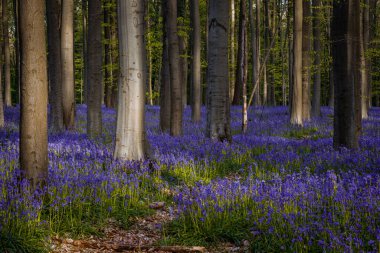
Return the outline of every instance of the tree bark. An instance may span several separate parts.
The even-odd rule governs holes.
[[[343,146],[349,148],[358,148],[357,121],[357,112],[355,103],[356,101],[355,96],[360,95],[356,93],[358,84],[356,83],[358,74],[356,62],[358,54],[355,40],[358,39],[355,22],[360,23],[357,13],[361,8],[355,9],[354,0],[333,1],[332,33],[332,47],[333,59],[334,81],[334,134],[333,139],[334,147],[339,147]]]
[[[112,24],[111,23],[111,17],[110,19],[111,14],[110,5],[112,4],[110,0],[105,3],[109,6],[104,6],[103,8],[104,30],[104,77],[105,95],[104,93],[105,99],[104,97],[105,104],[107,108],[111,108],[112,106],[112,97],[113,75],[112,71],[113,67],[112,60],[112,53],[111,28]]]
[[[294,0],[294,28],[293,37],[294,35],[293,42],[293,79],[291,111],[291,124],[303,126],[302,107],[302,34],[303,28],[302,30],[303,22],[302,23],[303,15],[303,9],[302,4],[303,0]]]
[[[190,2],[191,24],[192,30],[192,64],[191,71],[192,79],[191,77],[192,83],[192,122],[201,122],[201,98],[202,100],[201,91],[201,36],[200,23],[199,4],[199,0],[194,0]]]
[[[62,3],[62,11],[61,34],[61,53],[62,65],[61,63],[62,71],[62,92],[63,98],[62,102],[63,106],[63,119],[64,125],[66,129],[71,130],[74,128],[75,120],[75,101],[74,78],[74,31],[73,27],[74,9],[74,0],[64,0]]]
[[[11,79],[10,60],[10,56],[9,37],[8,16],[8,7],[7,0],[2,0],[3,4],[2,12],[3,18],[2,16],[3,26],[3,42],[4,64],[4,83],[5,89],[4,94],[5,94],[4,98],[4,102],[6,107],[12,106],[11,85]]]
[[[4,113],[3,96],[3,90],[1,82],[0,83],[0,128],[3,128],[5,123],[4,118]],[[0,80],[2,80],[2,72],[3,72],[2,68],[0,68]],[[2,3],[1,1],[0,4],[0,11],[3,8]],[[2,48],[0,45],[0,56],[2,55]],[[0,57],[0,62],[0,66],[2,66],[2,57]],[[2,24],[2,22],[0,22],[0,27]],[[1,26],[0,29],[1,31]]]
[[[89,25],[87,46],[88,45],[87,51],[88,73],[87,71],[88,77],[87,115],[87,135],[91,138],[98,137],[102,132],[102,113],[101,109],[103,94],[102,69],[102,19],[102,4],[101,0],[92,0],[88,2],[88,18]]]
[[[182,28],[182,30],[178,37],[179,49],[180,59],[179,57],[180,76],[180,80],[182,91],[182,101],[183,107],[186,107],[188,102],[187,101],[187,92],[188,70],[187,49],[188,45],[187,36],[185,35],[186,31],[184,30],[186,14],[186,0],[177,0],[178,4],[178,18],[179,22],[178,24],[179,28],[179,32]]]
[[[229,33],[230,39],[230,65],[229,69],[230,77],[230,101],[232,102],[234,98],[235,88],[235,83],[236,75],[235,77],[236,71],[236,64],[235,35],[236,16],[235,7],[235,0],[230,0],[231,7],[230,12],[230,35]]]
[[[320,30],[321,22],[321,0],[313,0],[313,26],[314,48],[315,55],[314,60],[315,69],[314,78],[313,92],[312,101],[312,117],[321,117],[321,112],[320,108],[321,104],[321,61],[321,28]]]
[[[87,56],[87,44],[88,28],[87,24],[88,20],[88,9],[87,4],[88,6],[88,0],[82,0],[82,19],[83,39],[83,65],[84,63],[83,70],[83,84],[82,89],[83,89],[82,93],[84,94],[84,99],[83,103],[87,104],[87,99],[88,89],[87,84],[88,86],[88,76],[87,71],[88,67]]]
[[[362,9],[361,26],[361,31],[360,38],[361,36],[360,44],[360,48],[361,68],[360,66],[361,74],[361,85],[362,91],[361,108],[362,110],[361,112],[363,120],[368,118],[368,113],[370,101],[369,95],[369,61],[366,56],[366,52],[368,51],[369,40],[370,36],[369,31],[369,0],[365,0],[365,5]]]
[[[24,177],[30,181],[33,188],[45,182],[48,175],[48,146],[47,115],[48,93],[47,61],[46,50],[45,19],[45,0],[18,0],[20,15],[19,23],[20,27],[21,85],[21,106],[20,129],[20,166]]]
[[[120,51],[119,60],[120,70],[118,99],[117,120],[116,140],[114,157],[119,159],[128,160],[142,160],[147,158],[147,142],[145,132],[145,97],[146,75],[146,56],[144,44],[144,1],[127,0],[118,0],[119,53]]]
[[[211,0],[209,1],[208,16],[208,26],[209,30],[208,41],[208,47],[207,58],[208,62],[207,89],[208,94],[207,107],[207,136],[213,140],[226,141],[231,141],[230,116],[229,88],[228,73],[228,43],[229,11],[230,5],[227,1]]]
[[[309,121],[310,119],[311,102],[310,97],[310,80],[311,58],[310,54],[311,48],[311,17],[310,0],[303,0],[303,20],[302,29],[303,27],[302,36],[302,113],[303,121]]]
[[[252,34],[252,38],[253,62],[253,67],[252,65],[253,71],[253,87],[257,84],[257,89],[256,87],[254,103],[257,106],[261,104],[260,93],[260,58],[260,0],[256,0],[256,4],[255,15],[253,12],[253,0],[250,0],[251,23]]]
[[[165,25],[167,34],[168,42],[169,67],[170,71],[171,102],[170,134],[173,136],[178,136],[182,135],[182,115],[183,111],[182,96],[182,86],[180,82],[181,78],[179,64],[179,45],[177,23],[177,0],[165,0],[166,4],[165,8],[164,13],[167,17]]]
[[[18,103],[21,103],[21,97],[20,92],[21,94],[20,78],[20,74],[19,72],[21,67],[20,66],[20,57],[19,52],[20,54],[19,35],[19,13],[18,0],[13,0],[13,9],[15,33],[14,37],[15,57],[15,84],[17,85],[18,93]]]
[[[48,0],[47,3],[47,14],[48,56],[48,72],[50,88],[51,118],[51,128],[53,132],[60,132],[64,130],[63,123],[62,95],[62,86],[61,63],[61,49],[60,51],[61,43],[61,33],[60,29],[61,25],[61,0]]]

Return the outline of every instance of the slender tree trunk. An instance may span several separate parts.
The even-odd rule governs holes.
[[[264,0],[264,48],[266,53],[269,49],[270,40],[270,23],[269,4],[269,0]],[[266,105],[270,104],[270,96],[268,80],[269,79],[268,74],[268,64],[263,62],[264,66],[264,73],[263,79],[264,77],[263,96],[263,104]],[[269,100],[268,98],[269,95]]]
[[[176,0],[165,0],[166,3],[165,14],[163,14],[167,16],[165,27],[166,27],[168,42],[169,65],[170,71],[171,100],[171,109],[170,132],[171,136],[178,136],[182,135],[182,114],[183,110],[182,97],[182,86],[180,82],[180,77],[179,58],[179,43],[178,39],[177,18],[177,4]]]
[[[309,121],[310,119],[311,102],[310,95],[310,80],[311,58],[310,54],[311,48],[311,15],[310,0],[303,0],[303,21],[302,28],[303,26],[302,37],[302,95],[302,113],[303,121]]]
[[[236,67],[235,36],[236,15],[235,8],[235,0],[230,0],[231,7],[230,12],[230,35],[229,33],[230,39],[230,66],[229,70],[230,76],[230,101],[232,102],[234,98],[235,90],[235,76],[236,72],[235,71]]]
[[[90,138],[94,138],[102,134],[102,113],[101,109],[103,94],[102,69],[102,4],[101,0],[92,0],[88,2],[88,23],[89,21],[88,40],[87,44],[88,46],[87,52],[88,72],[88,87],[87,106],[88,104],[87,113],[87,134]]]
[[[369,0],[364,0],[365,5],[362,9],[362,13],[361,24],[362,22],[361,31],[360,49],[361,57],[361,68],[360,66],[361,73],[361,77],[362,99],[362,105],[361,103],[362,112],[361,110],[363,120],[368,118],[369,103],[370,105],[369,98],[369,65],[370,67],[369,61],[366,56],[366,52],[368,51],[369,39],[370,35],[369,34]]]
[[[50,86],[51,116],[51,128],[53,132],[60,132],[64,130],[63,123],[62,95],[61,54],[61,49],[60,51],[61,43],[61,33],[60,29],[61,25],[61,0],[48,0],[47,3],[47,14],[48,56],[48,73]]]
[[[256,0],[255,22],[255,24],[251,23],[252,29],[252,34],[254,33],[255,34],[252,39],[253,49],[254,60],[253,61],[253,75],[254,73],[253,83],[255,86],[257,82],[257,86],[255,94],[255,105],[257,106],[261,104],[260,93],[260,27],[261,23],[260,18],[260,0]],[[253,5],[252,1],[254,0],[250,0],[251,2],[252,7],[253,9]],[[255,29],[255,31],[253,31],[253,26]],[[252,20],[253,18],[253,12],[252,14]]]
[[[113,81],[112,70],[113,66],[112,61],[111,26],[111,21],[110,14],[111,16],[111,11],[109,6],[104,6],[103,10],[104,28],[104,75],[105,97],[105,104],[107,108],[111,108],[112,106],[112,89]],[[105,3],[109,5],[112,3],[109,1]]]
[[[335,147],[358,148],[357,121],[357,112],[355,104],[356,88],[357,74],[355,60],[358,60],[357,56],[359,52],[355,52],[355,40],[359,38],[356,35],[355,22],[361,23],[357,13],[361,8],[355,9],[354,0],[333,1],[332,33],[332,47],[333,57],[335,106],[334,104],[334,132],[333,141]]]
[[[0,81],[0,128],[3,128],[5,123],[4,118],[4,113],[3,96],[3,91],[2,84]],[[3,72],[1,67],[0,67],[0,80],[2,80],[2,72]],[[1,1],[0,3],[0,12],[3,7]],[[2,48],[0,45],[0,56],[2,55]],[[2,57],[0,57],[0,65],[1,66],[2,66]],[[0,26],[2,25],[2,22],[0,22]],[[1,31],[2,27],[0,27],[0,29]]]
[[[186,107],[187,103],[187,92],[188,70],[187,49],[187,47],[188,43],[186,34],[185,36],[178,35],[179,50],[180,58],[179,57],[180,77],[181,82],[180,80],[182,91],[182,99],[183,107]],[[178,6],[177,11],[178,9],[179,27],[179,31],[184,28],[185,24],[186,12],[186,0],[177,0]],[[182,34],[186,33],[186,31],[182,31],[181,35]]]
[[[112,95],[111,104],[112,108],[116,108],[118,103],[118,84],[119,68],[118,64],[119,60],[118,47],[118,28],[117,17],[116,0],[111,0],[114,4],[112,10],[113,15],[111,15],[111,52],[112,60],[111,58],[112,66],[111,72],[112,78]]]
[[[208,46],[207,58],[208,62],[208,66],[207,87],[208,91],[207,110],[207,136],[214,140],[225,141],[231,141],[229,92],[228,69],[228,43],[229,11],[230,5],[228,1],[210,0],[209,2],[208,15],[208,25],[209,29]]]
[[[87,84],[88,86],[88,78],[87,71],[88,67],[87,56],[87,44],[88,28],[87,24],[88,10],[88,0],[82,0],[82,20],[83,40],[83,65],[84,63],[83,70],[83,88],[82,86],[84,97],[84,103],[87,104],[87,99],[88,89]]]
[[[12,106],[11,89],[11,81],[10,60],[10,56],[9,37],[8,16],[8,7],[7,0],[2,0],[3,4],[2,12],[3,18],[2,16],[3,26],[3,41],[4,63],[4,73],[5,89],[4,93],[5,95],[4,100],[5,106]]]
[[[293,42],[293,78],[292,97],[291,118],[290,120],[292,124],[303,126],[302,107],[302,40],[303,12],[302,4],[303,0],[294,0],[294,28],[293,37],[294,35]]]
[[[18,0],[13,0],[14,23],[15,31],[14,37],[15,57],[15,84],[17,85],[18,91],[18,103],[21,103],[21,96],[20,91],[21,93],[20,82],[20,72],[19,74],[20,68],[20,57],[19,52],[20,54],[19,35],[19,13]]]
[[[47,115],[48,93],[47,61],[46,50],[45,19],[45,0],[18,0],[20,11],[20,27],[21,83],[21,106],[20,129],[20,166],[24,177],[30,181],[32,186],[35,187],[46,181],[48,174],[48,146]]]
[[[119,59],[120,68],[119,91],[119,96],[115,150],[114,157],[125,160],[141,160],[147,158],[148,154],[147,150],[148,146],[145,131],[145,97],[146,75],[146,54],[144,44],[144,1],[126,0],[118,0],[119,16],[119,49],[120,55]]]
[[[289,93],[289,109],[290,113],[293,107],[293,86],[294,82],[293,73],[294,62],[293,57],[294,56],[293,51],[293,41],[294,43],[293,37],[291,33],[291,13],[293,5],[291,1],[292,0],[288,0],[287,5],[288,10],[287,11],[287,26],[288,46],[288,73]]]
[[[329,97],[328,106],[332,108],[334,107],[334,96],[335,98],[334,91],[334,75],[333,64],[331,64],[329,71]],[[327,25],[327,29],[329,38],[328,38],[331,42],[332,38],[332,31],[331,27],[332,21],[332,17],[333,13],[332,12],[332,7],[331,9],[327,11],[327,18],[328,16]],[[332,47],[332,43],[330,43],[329,48],[329,54],[331,58],[332,60],[333,58]]]
[[[75,102],[74,79],[74,31],[73,27],[74,15],[74,0],[64,0],[62,3],[62,11],[61,34],[61,53],[62,65],[61,63],[62,71],[62,86],[63,102],[62,100],[63,108],[63,120],[65,128],[70,130],[74,128],[75,120]]]
[[[244,85],[246,86],[246,77],[245,75],[247,67],[245,63],[245,56],[246,50],[245,46],[246,26],[247,13],[246,6],[246,0],[240,0],[240,14],[239,25],[238,48],[238,54],[236,70],[235,90],[234,94],[233,105],[241,105],[243,101]]]
[[[320,109],[321,103],[321,58],[320,60],[321,52],[321,33],[320,29],[321,25],[320,20],[321,22],[321,0],[313,0],[313,26],[314,48],[315,55],[314,58],[314,63],[315,67],[313,91],[312,102],[312,117],[321,117],[321,111]]]
[[[162,44],[163,42],[162,57],[161,75],[160,88],[160,128],[162,132],[170,132],[171,107],[171,99],[170,76],[169,60],[168,49],[168,45],[167,32],[164,24],[163,30],[163,39]],[[167,16],[163,13],[163,24],[167,23]],[[166,9],[166,5],[165,1],[162,1],[162,10]]]
[[[199,4],[199,0],[194,0],[190,2],[191,23],[192,31],[192,37],[193,41],[192,46],[192,64],[191,71],[192,79],[191,77],[192,83],[192,122],[201,122],[201,98],[202,100],[201,91],[201,38],[200,23]]]
[[[372,42],[376,34],[376,29],[378,22],[377,18],[378,16],[377,7],[378,9],[378,1],[376,0],[370,0],[369,3],[369,28],[368,26],[369,32],[369,48],[373,50],[373,44]],[[368,60],[368,72],[369,76],[368,77],[368,107],[369,109],[372,105],[372,78],[373,80],[372,74],[373,70],[372,69],[372,58]],[[379,102],[380,99],[380,95],[377,96]],[[378,102],[377,106],[380,106]]]

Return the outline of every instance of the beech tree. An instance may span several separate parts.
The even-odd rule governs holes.
[[[118,0],[118,10],[119,50],[119,63],[120,69],[118,95],[117,120],[116,137],[114,156],[116,158],[126,160],[141,160],[147,158],[147,143],[145,131],[145,103],[146,63],[144,41],[144,1],[126,0]]]
[[[94,138],[102,133],[102,113],[101,109],[103,93],[102,70],[102,0],[90,0],[88,3],[88,20],[87,63],[88,63],[87,78],[88,82],[87,87],[87,97],[86,101],[88,106],[87,111],[87,133],[90,138]]]
[[[3,90],[1,82],[0,83],[0,128],[4,127],[4,113],[3,96]],[[2,80],[2,68],[0,68],[0,80]],[[2,55],[2,48],[0,45],[0,55]],[[0,2],[0,10],[2,7],[2,2]],[[2,62],[1,57],[0,58],[0,67]],[[0,24],[1,26],[1,22]]]
[[[314,59],[314,64],[315,72],[313,78],[313,87],[312,106],[311,117],[317,117],[321,116],[321,109],[320,111],[321,103],[321,65],[320,67],[321,61],[321,27],[320,29],[321,23],[321,0],[313,0],[313,39],[314,37],[313,45],[315,54]]]
[[[332,46],[333,60],[334,82],[334,131],[333,142],[335,147],[358,148],[358,139],[360,128],[358,120],[361,110],[358,110],[358,104],[361,105],[360,88],[359,67],[360,47],[359,43],[360,33],[359,24],[360,26],[360,9],[359,2],[355,0],[342,0],[333,2],[332,30]]]
[[[311,33],[312,29],[311,22],[311,11],[310,0],[303,0],[303,9],[302,40],[302,96],[302,115],[303,121],[309,121],[310,119],[311,104],[310,93],[310,83],[311,61]]]
[[[5,106],[12,106],[11,91],[11,76],[10,55],[9,35],[8,18],[8,1],[6,0],[2,0],[2,17],[3,25],[2,23],[3,35],[3,42],[4,64],[4,85],[5,89],[4,94],[5,94],[4,99]]]
[[[61,47],[62,87],[63,122],[66,129],[73,129],[75,122],[75,102],[74,79],[74,29],[73,25],[74,21],[74,0],[62,0],[61,29]]]
[[[20,15],[19,21],[20,26],[21,88],[21,106],[20,129],[20,166],[24,177],[29,180],[34,188],[45,181],[48,175],[48,145],[47,116],[48,94],[47,60],[46,49],[45,16],[45,0],[18,0]]]
[[[55,132],[61,132],[63,129],[63,120],[62,97],[62,86],[61,49],[60,51],[61,43],[61,35],[60,31],[61,17],[61,0],[50,0],[46,2],[47,12],[47,25],[48,47],[48,61],[49,65],[48,68],[48,72],[50,91],[49,98],[51,105],[51,115],[50,119],[51,123],[51,129]]]
[[[192,104],[192,120],[195,122],[199,122],[201,119],[201,38],[200,23],[199,4],[199,0],[194,0],[190,2],[191,24],[192,30],[192,52],[191,73],[192,101],[191,106]]]
[[[208,60],[207,91],[208,98],[207,101],[207,136],[213,140],[224,141],[231,141],[230,116],[229,82],[228,71],[228,45],[229,11],[230,5],[228,1],[210,0],[208,10],[208,26],[209,28],[208,39],[207,62]]]
[[[291,123],[295,125],[303,125],[302,108],[302,30],[303,8],[302,4],[303,0],[294,0],[294,27],[293,50],[293,76],[292,93],[291,100],[292,98],[291,107]]]

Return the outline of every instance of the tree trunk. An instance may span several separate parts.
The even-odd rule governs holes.
[[[87,52],[88,72],[87,71],[88,77],[87,115],[87,134],[90,138],[94,138],[102,134],[102,113],[101,109],[103,94],[102,69],[102,4],[101,0],[92,0],[88,2],[88,23],[89,21],[88,40],[87,44],[88,46]]]
[[[233,105],[241,105],[243,101],[244,85],[246,86],[246,83],[244,83],[246,80],[247,65],[245,64],[246,54],[245,56],[246,50],[245,46],[246,26],[247,13],[246,6],[246,0],[241,0],[240,3],[239,35],[238,38],[238,54],[236,70],[235,90],[234,94]]]
[[[180,80],[182,91],[182,101],[183,107],[186,107],[187,103],[187,91],[188,71],[187,48],[188,43],[187,38],[186,32],[184,29],[185,25],[186,11],[186,0],[177,0],[178,4],[178,9],[177,7],[178,12],[179,26],[180,35],[178,37],[179,49],[180,59],[179,57],[180,76]],[[183,29],[183,31],[180,30]]]
[[[111,11],[109,6],[104,6],[103,10],[104,28],[104,72],[105,100],[105,104],[107,108],[111,108],[112,106],[112,89],[113,81],[112,70],[113,66],[112,61],[112,52],[111,29],[112,23],[111,25],[111,20],[110,15],[111,17]],[[112,4],[110,0],[105,3],[108,5]]]
[[[190,2],[191,22],[192,32],[192,64],[191,71],[192,79],[191,77],[192,83],[192,122],[201,122],[201,98],[202,100],[201,91],[201,36],[200,23],[199,4],[199,0],[194,0]]]
[[[168,42],[169,67],[170,71],[171,102],[171,104],[170,134],[173,136],[178,136],[182,135],[182,115],[183,111],[182,96],[182,87],[180,78],[179,57],[179,45],[177,23],[177,0],[165,0],[166,4],[164,11],[164,15],[168,17],[167,18],[165,24],[167,34]]]
[[[15,73],[14,78],[15,76],[15,82],[13,82],[17,85],[18,93],[18,102],[20,105],[21,101],[21,97],[20,92],[21,92],[20,83],[20,72],[19,74],[20,68],[20,57],[19,52],[20,54],[19,35],[19,13],[18,0],[13,0],[14,28],[15,28],[14,35],[15,65]]]
[[[162,58],[160,88],[160,128],[162,132],[170,132],[171,107],[171,99],[170,76],[169,61],[168,48],[168,44],[167,33],[166,29],[164,24],[163,28],[163,41]],[[163,24],[167,23],[167,16],[163,14]],[[165,1],[162,1],[162,10],[165,10],[166,6]]]
[[[47,115],[48,93],[47,61],[46,50],[45,19],[45,0],[19,0],[20,14],[19,24],[20,28],[21,84],[21,106],[20,129],[20,166],[24,177],[30,181],[33,188],[38,186],[46,181],[48,174],[48,146]]]
[[[366,52],[368,51],[369,39],[370,35],[369,34],[369,0],[365,0],[365,5],[362,9],[362,13],[361,24],[362,22],[360,38],[361,37],[360,43],[360,47],[361,67],[360,66],[361,74],[361,85],[362,91],[361,108],[362,110],[361,112],[363,120],[368,118],[369,102],[370,101],[369,96],[369,61],[366,56]]]
[[[115,150],[114,157],[119,159],[128,160],[144,160],[147,156],[147,142],[145,132],[145,97],[146,75],[146,56],[144,44],[144,1],[124,0],[119,0],[118,4],[119,50],[120,54],[119,59],[120,72],[119,83],[119,94],[117,114],[117,124]]]
[[[303,9],[302,4],[303,0],[294,0],[294,28],[293,37],[294,35],[293,42],[293,79],[291,111],[291,124],[303,126],[302,107],[302,46],[302,34],[303,28],[302,30],[303,22],[302,23],[303,15]]]
[[[293,50],[293,44],[294,42],[293,37],[291,34],[291,22],[290,24],[291,18],[291,13],[293,5],[291,4],[291,0],[288,0],[287,5],[287,26],[288,46],[288,73],[289,93],[289,111],[290,113],[293,107],[293,87],[294,83],[293,72],[294,62],[293,55],[294,57]]]
[[[88,94],[87,90],[88,80],[87,75],[88,77],[87,70],[88,66],[87,57],[87,39],[88,33],[87,18],[88,12],[87,14],[88,7],[87,9],[88,1],[89,0],[82,0],[82,19],[83,39],[83,84],[82,89],[83,89],[82,93],[84,94],[84,99],[83,103],[87,104],[87,94]]]
[[[313,92],[312,101],[312,117],[321,117],[321,112],[320,108],[321,104],[321,61],[321,33],[320,25],[321,26],[320,20],[321,22],[321,0],[313,0],[313,26],[314,48],[315,55],[314,60],[315,69],[314,78]]]
[[[53,132],[60,132],[64,130],[63,123],[62,94],[62,86],[61,63],[61,52],[60,48],[61,44],[60,29],[61,25],[61,0],[48,0],[47,3],[47,8],[48,50],[48,71],[50,87],[51,117],[50,115],[51,123],[51,128]]]
[[[66,129],[70,130],[74,128],[75,120],[75,101],[74,78],[74,31],[73,27],[74,9],[74,0],[63,0],[62,3],[62,11],[61,34],[61,53],[62,65],[61,63],[62,71],[62,88],[63,102],[62,100],[63,108],[63,119],[64,125]]]
[[[3,90],[1,82],[0,83],[0,128],[3,128],[5,123],[4,118],[4,111],[3,98],[3,94],[2,90]],[[0,68],[0,80],[2,80],[2,72],[3,72],[1,67]],[[2,55],[2,48],[0,45],[0,56]],[[0,57],[0,66],[3,66],[2,65],[2,58]],[[2,2],[0,2],[0,9],[2,9]],[[2,22],[0,22],[0,27],[2,24]],[[0,29],[1,31],[1,26]]]
[[[230,5],[228,1],[210,0],[209,2],[208,15],[208,25],[209,29],[207,58],[208,62],[207,90],[208,94],[207,107],[207,136],[214,140],[225,141],[231,141],[230,116],[229,88],[228,73],[228,43],[229,11]]]
[[[254,15],[253,10],[253,0],[250,0],[251,23],[252,35],[252,39],[253,61],[253,88],[257,83],[257,87],[254,96],[255,96],[254,103],[257,106],[261,104],[260,93],[260,0],[256,0],[256,10]],[[254,17],[255,14],[255,19]]]
[[[303,0],[303,21],[302,28],[303,26],[302,37],[302,113],[303,121],[309,121],[310,119],[311,102],[310,97],[310,79],[311,59],[310,55],[311,47],[311,17],[310,0]]]
[[[333,56],[334,86],[334,135],[333,137],[334,147],[339,147],[343,146],[349,148],[358,148],[357,127],[356,125],[357,113],[355,102],[356,90],[357,73],[355,60],[358,53],[355,47],[357,36],[354,22],[360,23],[357,13],[361,8],[355,9],[353,4],[354,0],[333,1],[332,33],[332,50]]]
[[[230,77],[230,101],[232,102],[234,98],[235,88],[235,77],[236,62],[235,41],[235,31],[236,19],[235,4],[235,0],[230,0],[231,5],[230,14],[230,35],[229,33],[230,39],[230,65],[229,69]]]
[[[146,41],[147,45],[146,46],[147,50],[148,70],[147,84],[148,94],[148,104],[152,106],[153,106],[153,80],[153,72],[152,51],[151,30],[151,22],[149,14],[149,1],[145,0],[145,10],[146,30]]]
[[[2,12],[3,18],[2,16],[3,26],[3,42],[4,64],[4,83],[5,89],[4,93],[5,95],[4,100],[5,106],[12,106],[11,89],[11,81],[10,60],[10,56],[9,37],[8,16],[8,7],[7,0],[2,0],[3,5]]]
[[[264,48],[266,53],[267,53],[271,39],[270,38],[270,23],[269,4],[269,0],[265,0],[264,3]],[[270,104],[270,94],[268,80],[269,79],[268,74],[268,64],[263,62],[264,66],[264,73],[263,99],[263,104],[266,105]],[[269,100],[268,98],[269,95]]]

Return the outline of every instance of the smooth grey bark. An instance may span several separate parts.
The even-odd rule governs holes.
[[[88,67],[87,74],[88,82],[87,86],[88,90],[87,99],[87,134],[89,138],[95,138],[102,134],[102,113],[101,108],[103,96],[102,67],[102,0],[90,0],[88,3],[88,24],[87,59]]]
[[[120,69],[119,82],[116,137],[114,157],[117,159],[128,160],[142,160],[148,157],[147,148],[148,143],[146,139],[145,128],[145,97],[146,75],[146,63],[144,41],[144,1],[126,0],[118,0],[118,18],[119,40],[119,63]]]
[[[170,134],[173,136],[178,136],[182,135],[182,117],[183,111],[182,96],[182,92],[181,77],[179,63],[180,63],[179,56],[179,44],[177,24],[177,0],[165,0],[166,5],[164,10],[164,14],[167,18],[165,24],[167,34],[170,76],[171,99],[171,103]]]
[[[61,49],[60,51],[61,43],[61,33],[60,29],[61,25],[61,0],[50,0],[46,2],[47,12],[47,25],[48,47],[48,71],[49,83],[50,89],[49,100],[51,104],[51,117],[50,115],[51,130],[54,132],[60,132],[64,130],[63,123],[62,94],[62,86],[61,63]]]
[[[333,12],[331,32],[332,36],[333,69],[334,71],[334,134],[333,139],[334,147],[338,148],[343,146],[349,148],[358,148],[357,119],[357,113],[359,112],[356,108],[356,97],[360,94],[357,94],[358,78],[359,74],[357,60],[359,60],[359,46],[356,46],[359,33],[355,23],[356,22],[360,25],[359,15],[356,13],[360,11],[354,0],[333,1]]]
[[[20,167],[24,177],[30,181],[33,188],[38,186],[46,182],[48,175],[48,128],[47,116],[48,94],[47,60],[46,49],[45,16],[45,0],[18,0],[20,15],[19,21],[20,28],[21,84],[21,106],[20,129]]]
[[[303,15],[303,9],[302,4],[303,0],[294,0],[294,17],[293,24],[294,22],[293,43],[293,79],[292,92],[291,115],[290,122],[294,125],[303,125],[302,108],[302,31],[303,21],[302,23]]]
[[[310,87],[311,59],[311,35],[312,33],[310,0],[303,0],[303,19],[302,30],[303,28],[302,35],[302,113],[303,121],[309,121],[311,117],[310,113],[311,111]]]
[[[3,39],[4,67],[4,88],[5,86],[4,95],[4,103],[6,107],[12,106],[11,91],[11,79],[10,58],[9,36],[8,8],[8,1],[6,0],[2,0],[2,20],[3,24],[2,28],[3,32]]]
[[[320,111],[321,103],[321,46],[321,28],[320,30],[321,24],[321,0],[313,0],[313,35],[314,39],[313,43],[314,49],[314,66],[315,70],[313,78],[314,83],[313,84],[312,108],[311,112],[311,116],[315,118],[321,116],[321,109]]]
[[[63,119],[64,125],[66,129],[70,130],[74,128],[75,120],[75,108],[74,73],[74,7],[74,0],[63,0],[62,3],[62,10],[61,33],[61,56],[62,64],[61,62],[62,72],[62,89]]]
[[[207,136],[213,140],[224,141],[231,141],[230,116],[229,88],[228,67],[228,49],[229,11],[230,5],[227,1],[211,0],[209,1],[208,16],[208,26],[209,30],[208,39],[208,47],[207,58],[208,62],[207,89],[208,96],[207,105]]]
[[[192,79],[191,77],[192,97],[192,122],[200,122],[201,118],[201,98],[202,100],[201,93],[201,38],[200,21],[199,4],[199,0],[190,1],[191,24],[192,30],[192,60],[191,71]]]

